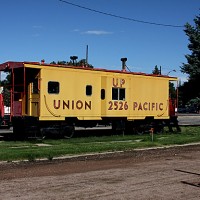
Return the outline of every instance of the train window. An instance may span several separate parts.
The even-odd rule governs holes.
[[[58,94],[59,92],[59,82],[49,81],[48,84],[48,93],[51,94]]]
[[[119,88],[119,100],[125,100],[125,88]]]
[[[125,88],[112,88],[112,100],[125,100]]]
[[[87,96],[91,96],[92,94],[92,86],[91,85],[87,85],[86,88],[86,94]]]
[[[101,99],[104,100],[105,98],[105,89],[101,89]]]
[[[118,100],[118,88],[112,88],[112,100]]]

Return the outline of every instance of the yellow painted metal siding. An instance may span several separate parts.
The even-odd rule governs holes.
[[[61,68],[55,71],[52,67],[47,69],[42,69],[41,72],[42,76],[41,87],[41,117],[45,118],[50,117],[50,118],[54,117],[58,119],[69,117],[77,117],[81,119],[88,119],[92,117],[96,119],[101,116],[100,87],[101,89],[101,79],[99,75],[94,73],[88,73],[88,71],[75,69],[67,69]],[[49,81],[54,81],[59,82],[60,90],[59,94],[49,94],[47,90]],[[86,95],[86,86],[92,86],[92,95]]]
[[[81,120],[99,120],[103,117],[127,117],[128,120],[143,119],[148,116],[151,116],[155,118],[162,118],[164,119],[169,117],[168,103],[169,93],[169,80],[176,80],[176,78],[156,77],[144,75],[140,75],[112,72],[71,68],[56,67],[37,65],[33,68],[41,68],[40,75],[40,87],[39,116],[41,120],[63,120],[67,117],[76,117]],[[59,94],[48,94],[48,81],[59,82]],[[121,91],[125,91],[125,98],[121,99],[112,99],[112,92],[113,88]],[[92,95],[86,95],[86,86],[92,86]],[[105,99],[101,99],[101,90],[105,89]],[[27,65],[27,67],[31,67],[31,65]]]
[[[106,89],[106,99],[102,101],[102,116],[117,117],[126,117],[130,120],[135,119],[143,119],[147,116],[152,116],[156,118],[168,118],[168,108],[169,86],[169,80],[165,78],[159,77],[146,76],[123,74],[112,74],[108,73],[107,76],[104,76],[103,84]],[[125,95],[126,95],[124,100],[112,100],[112,87],[121,88],[125,88]],[[121,80],[124,84],[120,84]]]
[[[146,77],[141,76],[137,76],[131,79],[131,97],[130,97],[132,105],[132,111],[130,117],[134,118],[135,115],[139,117],[152,116],[156,117],[157,118],[162,117],[160,118],[168,117],[168,109],[169,87],[169,80],[165,78],[155,77],[146,76]]]
[[[105,100],[102,100],[102,116],[105,117],[126,117],[129,115],[130,111],[129,107],[130,95],[130,76],[124,74],[114,73],[107,73],[103,76],[103,80],[102,81],[106,91],[106,95]],[[121,100],[113,100],[112,97],[112,88],[126,89],[125,90],[125,99]]]

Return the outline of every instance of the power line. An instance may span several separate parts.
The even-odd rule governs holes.
[[[147,24],[161,26],[176,28],[182,28],[185,26],[181,25],[177,25],[167,24],[152,22],[147,21],[139,20],[132,18],[125,17],[109,13],[97,10],[87,7],[86,7],[76,4],[70,2],[65,0],[59,0],[60,2],[68,4],[73,6],[76,7],[83,9],[88,10],[92,12],[94,12],[105,15],[113,17],[122,19],[132,21],[134,22]]]

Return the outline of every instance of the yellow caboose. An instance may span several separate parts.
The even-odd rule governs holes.
[[[169,98],[169,81],[177,81],[177,78],[167,76],[127,72],[123,64],[122,70],[114,70],[96,69],[84,67],[61,65],[55,65],[43,63],[31,62],[7,62],[0,65],[0,70],[10,72],[11,74],[11,84],[9,88],[11,96],[11,113],[14,134],[19,136],[20,132],[23,136],[30,132],[45,133],[52,130],[57,130],[61,135],[70,136],[73,134],[74,126],[94,126],[98,123],[105,124],[112,124],[114,130],[120,127],[120,129],[137,130],[137,127],[148,122],[156,124],[165,122],[166,124],[170,124],[170,120],[177,121],[174,112],[170,108],[171,102]]]

